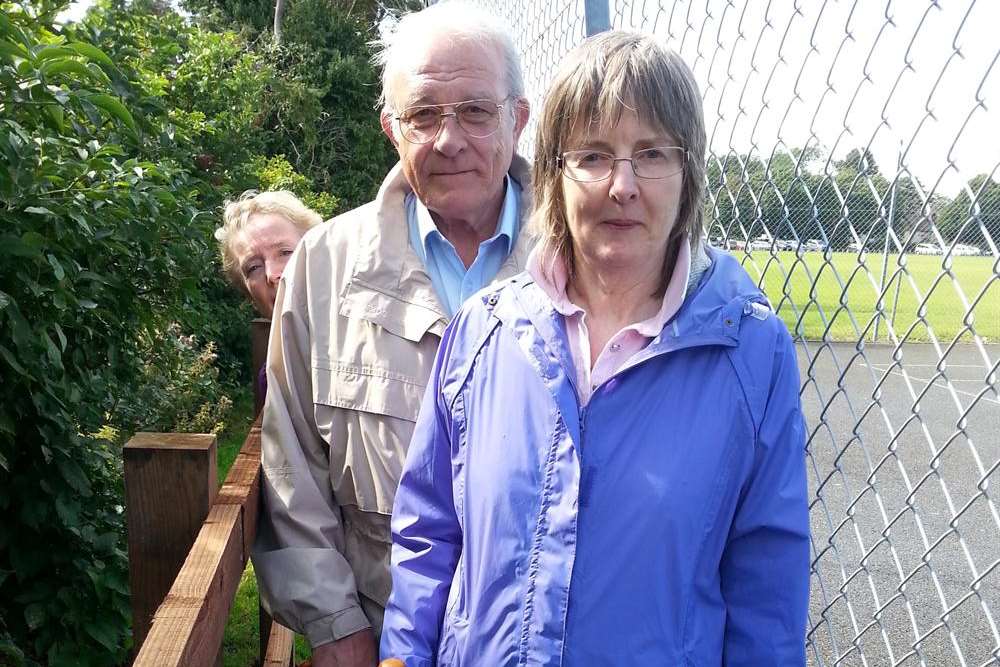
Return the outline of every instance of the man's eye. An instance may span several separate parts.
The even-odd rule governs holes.
[[[419,108],[409,111],[403,115],[404,122],[414,125],[421,126],[435,123],[440,115],[440,111],[433,108]]]
[[[459,110],[463,117],[488,117],[492,115],[492,110],[481,104],[470,104],[462,106]]]
[[[262,268],[262,265],[255,263],[256,264],[251,264],[244,267],[243,272],[244,276],[249,278]]]

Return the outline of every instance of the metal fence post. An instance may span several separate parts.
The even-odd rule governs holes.
[[[609,0],[584,0],[585,22],[586,34],[588,37],[610,29]]]

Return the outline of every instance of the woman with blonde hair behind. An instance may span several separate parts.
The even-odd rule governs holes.
[[[809,582],[809,524],[797,358],[789,333],[735,259],[703,244],[702,215],[706,139],[700,95],[687,64],[647,36],[611,31],[589,39],[567,57],[548,92],[538,130],[532,181],[542,239],[523,274],[470,299],[445,331],[412,440],[393,511],[392,587],[382,637],[382,656],[400,658],[410,667],[436,665],[803,665]]]
[[[225,203],[223,225],[215,231],[224,270],[231,283],[246,294],[262,317],[269,319],[272,315],[278,282],[286,264],[301,238],[308,230],[322,221],[322,217],[308,207],[292,193],[287,191],[258,192],[249,189],[236,200]]]

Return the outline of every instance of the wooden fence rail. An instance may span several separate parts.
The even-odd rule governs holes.
[[[219,664],[224,629],[255,537],[260,503],[260,418],[259,414],[222,486],[216,491],[216,445],[214,435],[138,433],[125,447],[126,506],[136,654],[134,664],[141,667],[204,666]],[[260,663],[284,667],[291,664],[293,641],[291,630],[273,622],[262,611]],[[252,329],[256,391],[256,372],[263,363],[268,329],[266,321],[255,321]],[[259,409],[263,396],[256,396],[255,406]]]

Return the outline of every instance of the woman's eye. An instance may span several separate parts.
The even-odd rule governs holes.
[[[593,164],[601,161],[607,158],[604,154],[595,152],[590,153],[586,153],[582,154],[578,157],[579,164]]]
[[[664,159],[666,155],[664,149],[654,148],[638,152],[635,158],[650,160],[657,160]]]

